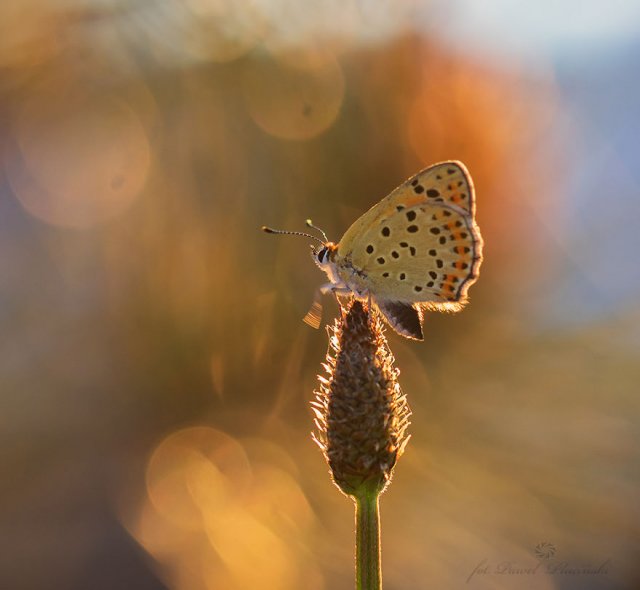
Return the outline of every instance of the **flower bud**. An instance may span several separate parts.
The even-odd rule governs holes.
[[[409,438],[406,432],[409,424],[410,409],[398,383],[399,370],[393,367],[394,359],[383,333],[383,324],[376,311],[369,312],[361,301],[354,300],[332,327],[328,328],[329,338],[325,376],[319,376],[320,385],[311,406],[316,415],[316,431],[312,435],[322,450],[329,465],[334,483],[346,494],[356,496],[368,492],[380,493],[391,479],[393,469]]]

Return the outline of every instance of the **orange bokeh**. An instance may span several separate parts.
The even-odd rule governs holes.
[[[41,220],[58,226],[84,228],[105,222],[125,211],[139,196],[145,184],[151,163],[151,150],[145,130],[134,110],[125,102],[116,96],[93,93],[72,85],[57,85],[55,79],[49,79],[18,105],[12,129],[12,146],[5,161],[5,168],[14,193],[28,212]]]
[[[125,516],[127,526],[143,546],[166,565],[165,577],[176,587],[182,589],[185,580],[196,587],[234,590],[258,586],[276,589],[297,588],[305,578],[305,586],[318,590],[324,587],[320,573],[312,563],[307,563],[304,574],[296,564],[304,550],[304,537],[315,519],[310,507],[296,481],[282,467],[291,468],[291,461],[284,451],[268,441],[249,439],[244,443],[210,427],[191,427],[171,433],[154,450],[147,467],[147,500],[136,517]]]

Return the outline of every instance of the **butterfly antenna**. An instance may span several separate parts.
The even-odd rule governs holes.
[[[316,236],[308,233],[296,231],[280,230],[274,229],[266,226],[262,226],[262,231],[272,234],[291,235],[306,237],[313,239],[322,244],[325,244],[325,242]]]
[[[325,232],[320,228],[314,225],[311,219],[307,219],[306,222],[307,227],[314,229],[322,234],[323,237],[325,242],[325,243],[330,241],[329,240]]]

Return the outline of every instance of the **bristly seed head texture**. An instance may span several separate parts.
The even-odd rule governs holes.
[[[369,492],[382,492],[390,480],[393,469],[408,440],[407,430],[411,411],[398,383],[399,370],[393,367],[394,360],[383,332],[382,322],[374,310],[368,311],[362,302],[353,299],[346,311],[329,329],[329,345],[325,367],[327,376],[319,376],[320,386],[312,403],[317,431],[312,435],[322,450],[329,465],[334,483],[347,495],[356,496]]]

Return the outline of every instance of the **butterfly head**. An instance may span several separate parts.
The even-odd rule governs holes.
[[[316,265],[327,274],[331,282],[335,284],[339,281],[338,276],[336,260],[336,256],[338,251],[338,245],[328,240],[326,233],[314,225],[309,218],[306,222],[307,226],[320,232],[322,239],[309,233],[294,231],[282,230],[278,230],[264,226],[262,228],[264,232],[275,234],[284,234],[301,236],[310,238],[318,242],[318,245],[312,245],[311,255]]]
[[[306,222],[307,227],[313,228],[321,233],[323,239],[308,233],[296,231],[279,230],[264,226],[261,229],[267,233],[294,235],[311,238],[320,244],[317,246],[311,246],[312,250],[312,257],[315,263],[326,272],[334,263],[335,255],[339,246],[329,241],[324,231],[317,227],[308,219]]]
[[[331,268],[335,266],[335,256],[337,252],[338,246],[332,242],[326,242],[318,247],[312,247],[312,257],[317,266],[326,272],[328,272]]]

